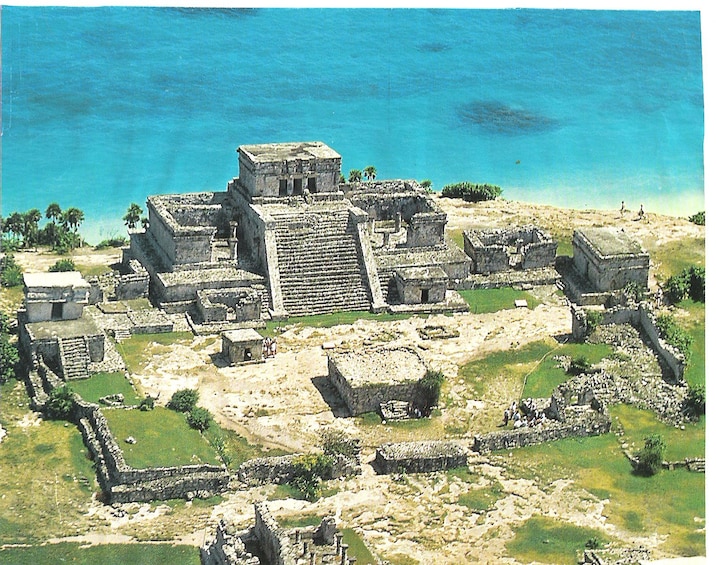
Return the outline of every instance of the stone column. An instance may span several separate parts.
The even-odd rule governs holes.
[[[237,225],[238,225],[236,221],[230,221],[229,226],[230,224],[228,243],[230,254],[230,260],[234,262],[237,258],[237,246],[238,242],[237,233]]]
[[[336,532],[335,536],[336,540],[336,549],[335,554],[338,555],[340,554],[340,549],[341,549],[343,534],[340,532]]]
[[[348,544],[343,543],[342,545],[341,543],[341,565],[346,565],[347,556]]]
[[[310,554],[310,565],[315,565],[316,559],[316,553],[315,551],[311,551]]]
[[[395,213],[394,220],[394,230],[396,234],[400,231],[402,223],[402,217],[400,212],[399,211]]]

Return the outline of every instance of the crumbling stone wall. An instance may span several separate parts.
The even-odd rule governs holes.
[[[649,339],[654,350],[669,368],[674,378],[678,381],[682,381],[686,365],[686,360],[682,354],[662,339],[656,323],[656,319],[651,304],[643,302],[635,307],[618,306],[613,308],[605,309],[602,313],[601,324],[629,324],[644,332]],[[572,337],[579,342],[586,337],[586,313],[584,309],[572,304],[570,308],[572,317]]]
[[[262,300],[257,291],[251,288],[227,288],[223,289],[205,289],[197,291],[197,307],[200,319],[205,323],[210,322],[225,321],[230,318],[229,311],[234,312],[232,318],[238,321],[259,320],[261,316]]]
[[[467,465],[467,449],[457,442],[453,441],[419,441],[415,442],[387,443],[379,446],[376,452],[374,465],[377,473],[384,474],[405,472],[406,473],[425,473],[445,470]]]
[[[481,434],[474,436],[473,451],[484,454],[496,450],[517,448],[572,437],[581,437],[598,435],[608,433],[611,428],[611,420],[607,412],[599,412],[585,406],[580,414],[573,414],[563,422],[551,420],[533,427],[524,427]]]
[[[126,264],[127,272],[119,274],[116,278],[115,289],[116,300],[129,300],[139,298],[144,298],[149,296],[149,275],[147,271],[137,259],[129,259]]]
[[[271,514],[266,503],[257,503],[255,506],[255,524],[253,530],[259,541],[260,547],[270,563],[274,565],[293,565],[297,562],[293,550],[293,546],[289,537]]]
[[[251,555],[246,551],[246,547],[240,533],[235,531],[233,527],[225,522],[224,520],[220,520],[216,529],[216,537],[210,540],[200,548],[200,558],[202,565],[260,565],[260,561],[259,557]]]
[[[471,272],[475,274],[487,274],[507,271],[511,269],[534,269],[553,266],[555,262],[557,244],[548,233],[534,226],[530,225],[507,229],[465,230],[463,234],[465,252],[472,260]]]

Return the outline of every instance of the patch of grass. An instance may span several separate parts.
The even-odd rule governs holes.
[[[570,524],[539,516],[534,516],[516,528],[514,538],[507,542],[506,546],[511,556],[522,562],[533,562],[548,563],[556,565],[573,565],[584,549],[586,541],[591,537],[601,538],[603,534],[594,529],[575,526]]]
[[[31,547],[20,547],[0,549],[0,561],[17,565],[35,565],[39,563],[71,563],[79,565],[94,565],[98,563],[105,565],[122,565],[129,563],[140,565],[172,565],[176,564],[191,565],[200,563],[200,556],[196,547],[188,545],[131,543],[127,544],[102,544],[85,547],[78,543],[58,543]]]
[[[93,276],[98,276],[113,271],[110,267],[106,265],[88,265],[76,264],[75,267],[85,278]]]
[[[288,455],[287,451],[275,448],[267,449],[261,446],[249,443],[247,439],[239,435],[234,431],[221,428],[213,421],[209,428],[205,433],[205,437],[211,442],[218,436],[222,438],[226,451],[230,458],[231,462],[228,468],[237,469],[244,462],[255,458]]]
[[[8,287],[0,286],[0,310],[11,316],[14,316],[18,309],[23,305],[24,297],[23,285],[13,287]]]
[[[162,466],[171,466],[206,463],[211,464],[219,464],[216,453],[199,431],[190,428],[186,422],[184,415],[162,407],[158,407],[150,411],[110,409],[103,410],[115,439],[122,450],[127,464],[136,468],[146,468]],[[136,444],[128,444],[123,440],[132,435],[136,440]]]
[[[134,311],[138,311],[151,310],[153,307],[147,298],[138,298],[134,299],[130,299],[125,301],[127,305],[130,309]]]
[[[306,515],[302,515],[280,518],[277,520],[281,526],[286,529],[302,528],[310,526],[319,526],[323,517],[316,514],[308,514]]]
[[[126,405],[138,405],[142,399],[137,395],[135,390],[132,385],[123,373],[116,372],[114,373],[100,373],[93,375],[88,379],[72,381],[70,385],[73,391],[77,393],[85,400],[89,402],[98,403],[100,398],[107,395],[120,393],[124,395]]]
[[[497,501],[503,497],[503,491],[499,484],[494,483],[491,487],[473,488],[466,492],[459,495],[458,500],[458,504],[465,506],[474,512],[483,512],[492,509]]]
[[[271,336],[276,334],[277,328],[282,328],[294,325],[300,325],[310,327],[330,327],[338,325],[349,325],[358,320],[383,321],[396,321],[410,318],[415,315],[410,313],[400,314],[385,313],[377,314],[366,311],[347,311],[327,314],[308,316],[291,317],[286,320],[281,321],[277,320],[267,322],[266,328],[256,330],[264,336]]]
[[[685,312],[685,316],[679,316],[679,323],[683,326],[685,330],[692,338],[691,353],[687,367],[684,376],[685,380],[692,386],[705,385],[705,303],[695,302],[689,299],[683,301],[678,304],[679,309]]]
[[[191,332],[166,332],[168,333],[145,334],[134,334],[129,338],[121,342],[117,342],[117,348],[121,355],[129,371],[133,373],[139,373],[145,368],[153,356],[164,351],[169,351],[164,348],[176,343],[182,343],[188,345],[192,340],[194,336]]]
[[[272,493],[267,496],[267,500],[281,500],[285,499],[290,498],[297,500],[304,500],[305,498],[303,494],[300,490],[288,483],[277,485]]]
[[[571,378],[559,365],[553,356],[568,356],[574,359],[583,356],[590,365],[596,364],[612,352],[611,346],[603,344],[577,343],[567,343],[559,346],[557,350],[550,354],[542,360],[534,371],[528,375],[522,397],[531,398],[544,398],[550,396],[555,387]]]
[[[395,554],[389,554],[386,558],[384,555],[384,560],[391,565],[420,565],[420,561],[402,553],[397,553]]]
[[[341,530],[344,536],[343,539],[343,543],[349,544],[349,551],[348,553],[350,557],[356,557],[356,565],[375,565],[376,562],[360,536],[352,528],[346,528]]]
[[[705,266],[705,238],[680,238],[680,239],[661,244],[658,244],[648,241],[643,242],[650,255],[653,262],[656,266],[655,277],[661,282],[665,282],[669,277],[677,274],[684,269],[694,265]]]
[[[96,487],[94,470],[79,432],[73,425],[57,421],[42,421],[35,425],[19,425],[20,421],[29,414],[28,399],[22,384],[12,380],[0,387],[0,420],[8,432],[0,447],[0,543],[37,543],[48,538],[84,533],[87,528],[86,511]],[[16,562],[11,559],[6,560],[0,551],[0,562]]]
[[[382,421],[380,415],[376,412],[370,412],[361,414],[356,418],[361,425],[368,426],[380,425]]]
[[[568,234],[565,235],[553,236],[557,243],[556,255],[563,256],[567,256],[572,257],[573,255],[572,236]]]
[[[459,249],[464,249],[464,239],[462,230],[457,230],[451,229],[447,230],[447,234],[448,239],[452,241]]]
[[[651,411],[640,409],[636,407],[622,404],[611,407],[610,412],[614,424],[620,424],[624,431],[623,441],[635,444],[636,449],[641,448],[645,436],[657,434],[663,438],[666,444],[666,449],[664,453],[664,460],[669,461],[683,460],[684,458],[705,457],[705,436],[706,426],[704,417],[697,423],[684,425],[684,430],[660,422]]]
[[[493,313],[502,310],[515,308],[515,300],[522,299],[526,300],[529,309],[534,309],[541,302],[528,292],[516,290],[510,287],[504,287],[493,289],[461,290],[459,293],[468,304],[471,312],[476,314],[489,313]]]
[[[685,555],[703,555],[705,551],[705,534],[702,529],[702,523],[705,518],[705,474],[691,472],[681,469],[660,472],[650,478],[633,474],[631,465],[622,452],[620,446],[622,439],[609,434],[599,436],[584,438],[572,438],[514,450],[508,461],[508,472],[515,477],[536,476],[545,482],[567,478],[573,480],[575,488],[581,488],[602,499],[609,498],[610,503],[606,512],[609,523],[644,535],[658,534],[668,536],[662,549]],[[629,409],[621,415],[620,422],[630,429],[630,436],[639,438],[638,445],[649,431],[648,427],[639,427],[640,417],[629,424]]]

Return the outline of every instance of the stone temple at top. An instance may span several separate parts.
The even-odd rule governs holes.
[[[455,283],[469,275],[471,259],[445,236],[446,215],[415,180],[391,180],[341,184],[341,155],[320,141],[291,143],[248,145],[238,147],[239,176],[230,180],[226,191],[150,196],[147,201],[148,228],[130,233],[130,246],[124,257],[125,266],[140,263],[149,273],[151,299],[168,312],[188,312],[200,324],[224,323],[351,310],[392,310],[433,311],[463,309],[465,305],[454,291]]]

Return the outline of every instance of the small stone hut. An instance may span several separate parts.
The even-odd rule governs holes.
[[[375,348],[358,351],[332,353],[328,355],[328,365],[329,379],[348,407],[351,415],[356,415],[379,410],[380,404],[395,400],[412,402],[417,398],[418,383],[427,373],[428,367],[416,350],[406,347],[401,348]]]
[[[68,272],[29,273],[23,275],[24,281],[25,305],[27,313],[27,322],[31,323],[48,321],[75,320],[81,317],[84,306],[88,304],[91,285],[86,282],[78,271],[70,271]]]
[[[643,287],[648,287],[649,265],[649,256],[639,243],[622,229],[606,227],[602,228],[584,228],[575,230],[573,237],[573,264],[576,271],[585,278],[600,292],[609,292],[623,288],[628,282],[633,282]]]
[[[512,270],[526,270],[553,266],[555,262],[557,244],[547,232],[535,226],[529,225],[506,229],[467,230],[463,232],[465,253],[472,259],[471,272],[475,274],[487,274]]]
[[[222,353],[229,361],[231,365],[249,363],[253,363],[263,361],[263,338],[259,333],[252,329],[240,329],[222,332]]]
[[[448,282],[448,277],[443,269],[437,266],[426,266],[422,267],[403,268],[395,270],[395,280],[400,302],[404,304],[425,304],[439,303],[445,301]]]

